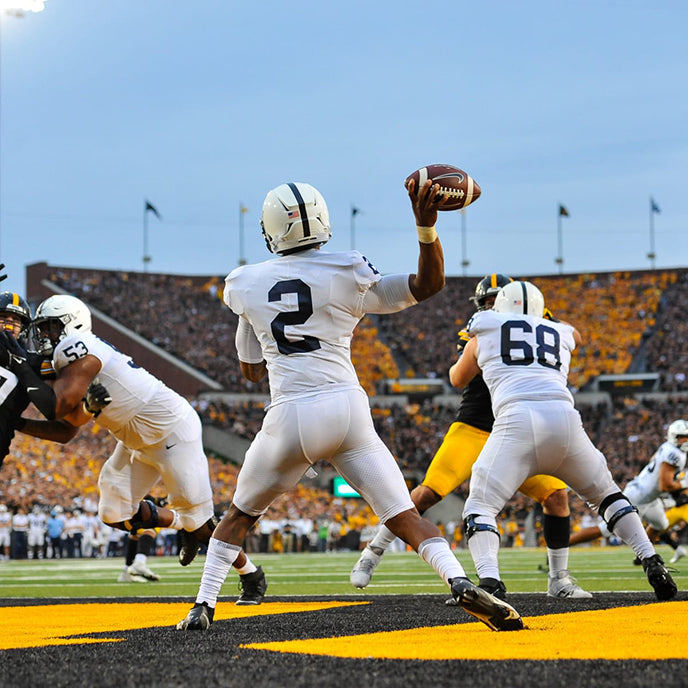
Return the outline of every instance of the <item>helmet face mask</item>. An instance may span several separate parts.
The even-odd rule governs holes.
[[[330,227],[329,213],[324,199],[318,190],[308,184],[300,182],[283,184],[267,193],[263,206],[261,220],[262,231],[268,248],[272,253],[283,254],[314,247],[326,243],[332,235]]]
[[[75,297],[67,295],[56,295],[50,297],[41,303],[36,310],[36,315],[33,322],[34,337],[39,353],[45,356],[51,356],[55,347],[62,339],[71,334],[91,331],[91,315],[87,305]]]
[[[544,297],[541,292],[534,284],[524,281],[514,281],[501,288],[498,293],[495,299],[493,310],[497,312],[543,317],[545,304]]]
[[[493,273],[484,277],[476,286],[474,296],[469,298],[475,305],[478,311],[485,310],[491,308],[494,299],[489,303],[490,297],[495,297],[500,289],[514,280],[509,276],[497,273]]]
[[[685,453],[688,453],[688,421],[680,419],[670,423],[667,433],[667,441],[675,446]]]

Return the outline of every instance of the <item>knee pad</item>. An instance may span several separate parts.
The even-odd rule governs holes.
[[[624,516],[630,513],[637,513],[637,508],[631,504],[627,497],[623,493],[619,492],[608,496],[600,503],[599,512],[600,516],[604,519],[610,532],[614,532],[614,527],[619,520]],[[607,517],[607,512],[612,505],[618,502],[623,503],[612,513],[610,517]]]
[[[115,528],[126,531],[134,535],[140,530],[158,527],[159,517],[156,505],[151,500],[142,500],[136,513],[130,519],[109,525]]]
[[[485,531],[493,532],[500,539],[500,535],[498,529],[493,524],[478,523],[474,520],[480,516],[477,514],[471,514],[465,518],[463,522],[467,542],[476,532]]]

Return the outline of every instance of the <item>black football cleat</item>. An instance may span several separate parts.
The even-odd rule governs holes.
[[[261,604],[267,589],[267,582],[262,567],[258,566],[256,571],[248,574],[241,575],[239,585],[240,595],[235,604],[240,606],[257,605]]]
[[[184,619],[177,624],[176,630],[207,630],[213,622],[214,608],[209,607],[206,602],[195,604]]]
[[[200,544],[195,534],[192,532],[184,530],[180,530],[180,546],[178,554],[179,562],[181,566],[187,566],[192,563],[200,549]]]
[[[507,592],[505,584],[500,580],[493,578],[481,578],[479,581],[478,587],[492,595],[500,600],[505,601],[507,600]]]
[[[181,541],[178,556],[180,565],[187,566],[193,562],[202,545],[207,545],[218,522],[214,515],[209,520],[198,529],[192,532],[183,529],[179,531]]]
[[[450,580],[452,595],[459,605],[468,613],[486,625],[492,630],[499,631],[514,631],[523,629],[523,621],[518,612],[506,602],[501,600],[475,585],[467,578],[461,577]]]
[[[669,572],[664,564],[663,560],[659,554],[655,554],[654,556],[643,559],[642,564],[650,584],[653,588],[657,599],[661,601],[669,600],[676,596],[677,592],[677,587]]]

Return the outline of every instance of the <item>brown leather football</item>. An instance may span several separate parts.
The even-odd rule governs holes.
[[[457,210],[466,207],[478,199],[481,194],[481,188],[473,178],[464,171],[452,165],[446,164],[431,164],[416,170],[405,179],[406,186],[411,178],[416,181],[416,188],[420,188],[429,178],[440,185],[441,191],[449,197],[448,201],[437,209],[444,211]]]

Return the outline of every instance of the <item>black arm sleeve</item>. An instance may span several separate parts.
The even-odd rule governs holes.
[[[54,420],[56,413],[56,396],[52,388],[40,379],[39,374],[25,361],[18,365],[13,366],[12,370],[17,376],[21,384],[26,391],[30,400],[38,409],[45,418],[49,420]]]

